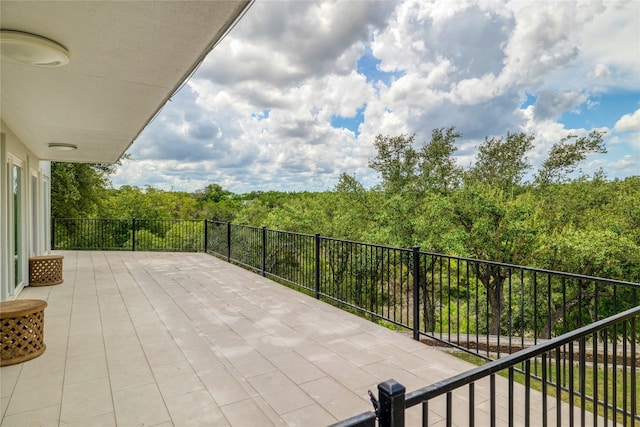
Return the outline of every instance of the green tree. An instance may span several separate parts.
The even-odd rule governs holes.
[[[195,196],[196,200],[201,203],[204,202],[213,202],[217,203],[229,199],[233,194],[231,191],[225,190],[218,184],[208,184],[204,189],[200,191],[196,191]]]
[[[52,162],[51,169],[51,211],[53,217],[62,218],[78,218],[95,216],[98,210],[107,189],[110,185],[109,176],[115,172],[116,164],[99,164]]]
[[[607,153],[603,140],[604,133],[594,130],[586,137],[582,137],[578,138],[576,135],[570,134],[563,138],[557,143],[553,145],[546,160],[543,163],[536,177],[536,183],[540,185],[548,185],[554,182],[562,182],[567,180],[567,176],[575,171],[579,163],[586,159],[587,154],[596,153]]]
[[[457,165],[453,156],[456,150],[455,141],[462,136],[452,127],[447,128],[438,128],[433,130],[430,142],[423,146],[418,155],[418,171],[420,186],[423,190],[446,194],[454,190],[460,186],[463,173],[463,169]]]
[[[196,219],[198,215],[197,204],[191,194],[184,192],[172,192],[160,190],[149,186],[144,190],[134,186],[123,186],[119,189],[112,189],[106,192],[100,215],[104,217],[157,219]]]
[[[413,146],[416,134],[408,136],[403,134],[396,137],[377,135],[374,142],[374,145],[377,151],[377,156],[369,162],[369,166],[380,174],[382,181],[382,186],[383,190],[389,193],[398,193],[402,191],[411,190],[415,189],[416,169],[418,162],[418,154]]]
[[[466,181],[471,183],[480,182],[509,192],[522,183],[522,179],[531,166],[526,157],[526,153],[533,147],[534,136],[523,133],[508,133],[506,138],[499,137],[485,138],[484,142],[479,146],[477,159],[473,167],[467,170]]]

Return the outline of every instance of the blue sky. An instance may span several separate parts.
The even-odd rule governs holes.
[[[366,165],[376,154],[373,144],[376,135],[416,134],[417,144],[426,142],[434,128],[453,126],[463,135],[457,144],[456,160],[463,166],[472,165],[479,145],[484,138],[522,131],[536,135],[535,146],[527,156],[535,168],[541,164],[552,144],[569,134],[586,135],[593,129],[604,131],[608,154],[590,155],[582,165],[582,172],[590,174],[602,169],[610,179],[640,174],[640,1],[588,1],[584,2],[408,0],[400,1],[257,1],[229,34],[204,61],[199,70],[144,131],[130,149],[131,160],[126,160],[112,179],[115,188],[123,184],[193,192],[215,182],[238,194],[254,190],[321,191],[333,188],[342,172],[350,173],[368,187],[378,183],[378,175]]]

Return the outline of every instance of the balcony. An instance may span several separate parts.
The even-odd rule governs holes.
[[[327,425],[370,408],[366,391],[391,376],[415,388],[470,368],[467,363],[397,333],[206,254],[130,252],[87,252],[61,251],[64,256],[64,284],[48,287],[26,288],[19,297],[45,299],[49,304],[45,312],[45,354],[31,361],[2,368],[2,426],[49,425]]]
[[[406,425],[420,425],[425,413],[430,423],[505,425],[514,420],[527,420],[533,425],[575,422],[595,423],[592,413],[585,409],[585,348],[608,355],[594,373],[604,373],[604,384],[624,383],[623,392],[594,395],[605,413],[619,411],[623,424],[637,418],[637,370],[636,353],[638,308],[612,329],[579,338],[575,353],[572,340],[521,363],[528,379],[524,386],[497,375],[469,378],[480,369],[421,341],[447,342],[455,348],[493,357],[509,354],[496,362],[519,356],[518,347],[530,342],[536,348],[579,326],[561,318],[547,328],[552,301],[543,292],[561,282],[560,295],[569,300],[574,279],[582,293],[580,312],[598,312],[605,286],[614,286],[614,301],[636,304],[636,284],[595,280],[541,271],[492,263],[442,257],[406,250],[223,224],[206,223],[192,232],[178,233],[173,223],[168,230],[151,233],[165,236],[162,242],[149,239],[150,234],[133,225],[128,239],[118,251],[57,251],[65,256],[63,285],[25,289],[20,297],[47,300],[45,335],[47,352],[32,361],[2,368],[2,425],[327,425],[373,409],[367,393],[392,378],[414,392],[407,395]],[[479,271],[511,277],[507,290],[539,285],[537,295],[546,306],[528,314],[543,321],[531,331],[516,328],[514,318],[525,298],[511,300],[511,291],[505,293],[508,337],[491,335],[491,312],[487,302],[465,305],[476,331],[461,332],[444,300],[462,307],[465,287],[468,295],[478,295],[483,288],[477,276]],[[191,247],[199,234],[198,247],[238,262],[244,269],[204,253],[135,252],[131,249],[162,250],[169,236]],[[547,392],[566,387],[576,403],[567,405]],[[553,381],[544,366],[560,369],[570,381]],[[117,233],[101,227],[77,228],[85,238],[90,228],[110,237]],[[355,276],[358,286],[347,292],[343,271]],[[540,393],[530,386],[541,377],[551,385]],[[470,384],[470,390],[449,388],[456,382]],[[398,327],[395,332],[368,319]],[[388,298],[372,291],[375,287],[389,294]],[[573,319],[572,312],[562,311],[564,319]],[[597,425],[606,425],[605,418],[597,417]],[[633,299],[622,298],[628,288]],[[300,287],[302,293],[281,284]],[[443,399],[426,400],[440,393]],[[190,250],[172,244],[173,250]],[[101,243],[93,249],[110,247]]]

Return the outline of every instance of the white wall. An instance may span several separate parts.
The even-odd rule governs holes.
[[[30,256],[46,254],[50,248],[50,162],[39,159],[24,145],[4,122],[0,120],[0,281],[0,301],[15,299],[23,287],[28,285],[28,260]],[[20,261],[18,267],[21,271],[22,280],[15,286],[16,269],[14,255],[15,242],[14,235],[14,208],[13,179],[14,165],[19,166],[21,179],[19,209],[20,237],[18,243]]]

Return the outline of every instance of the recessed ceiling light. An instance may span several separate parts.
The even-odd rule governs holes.
[[[49,143],[48,146],[49,148],[61,151],[72,151],[77,149],[77,146],[73,144],[63,143]]]
[[[52,40],[36,35],[19,31],[5,30],[0,30],[0,53],[2,57],[12,61],[24,64],[45,67],[53,67],[65,65],[69,62],[69,54],[66,48]]]

